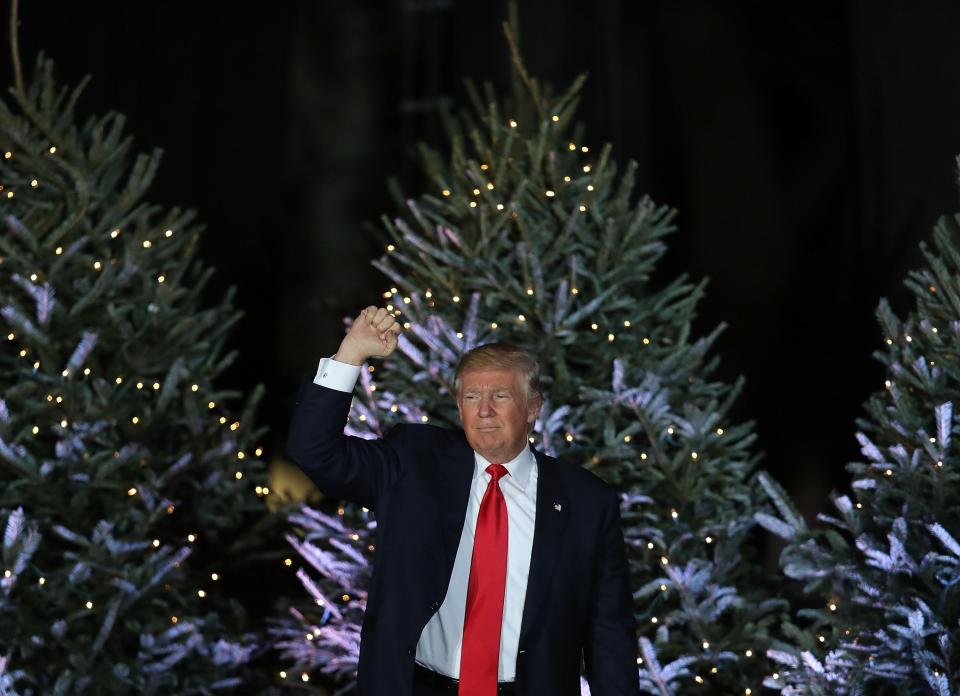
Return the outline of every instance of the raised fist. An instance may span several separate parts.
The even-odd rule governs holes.
[[[343,340],[336,354],[336,360],[360,366],[370,357],[387,357],[396,349],[401,328],[395,317],[386,309],[369,306],[360,312],[359,316],[355,319],[350,330]]]

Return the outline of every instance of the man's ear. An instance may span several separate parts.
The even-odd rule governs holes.
[[[539,394],[538,394],[532,398],[528,404],[527,424],[532,424],[535,422],[543,405],[543,397]]]

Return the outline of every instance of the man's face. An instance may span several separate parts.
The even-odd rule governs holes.
[[[541,405],[538,395],[527,401],[519,372],[509,369],[469,370],[461,375],[461,388],[458,397],[458,408],[467,439],[472,448],[492,463],[503,463],[515,458],[527,444],[528,426],[535,421]]]

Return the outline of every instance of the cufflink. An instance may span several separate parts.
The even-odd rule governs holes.
[[[556,501],[553,506],[555,511],[561,512],[560,511],[562,510],[562,506],[560,503],[556,503]]]

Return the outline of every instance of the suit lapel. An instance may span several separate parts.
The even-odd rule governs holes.
[[[436,466],[437,479],[440,496],[439,505],[441,533],[443,538],[446,566],[447,570],[452,570],[463,529],[475,465],[474,453],[462,433],[459,438],[453,438],[451,443],[440,451]]]
[[[519,638],[521,645],[531,625],[535,625],[537,616],[550,592],[550,584],[553,577],[553,570],[560,553],[564,528],[569,515],[569,502],[563,491],[555,461],[534,449],[538,467],[538,474],[535,527],[532,551]]]

